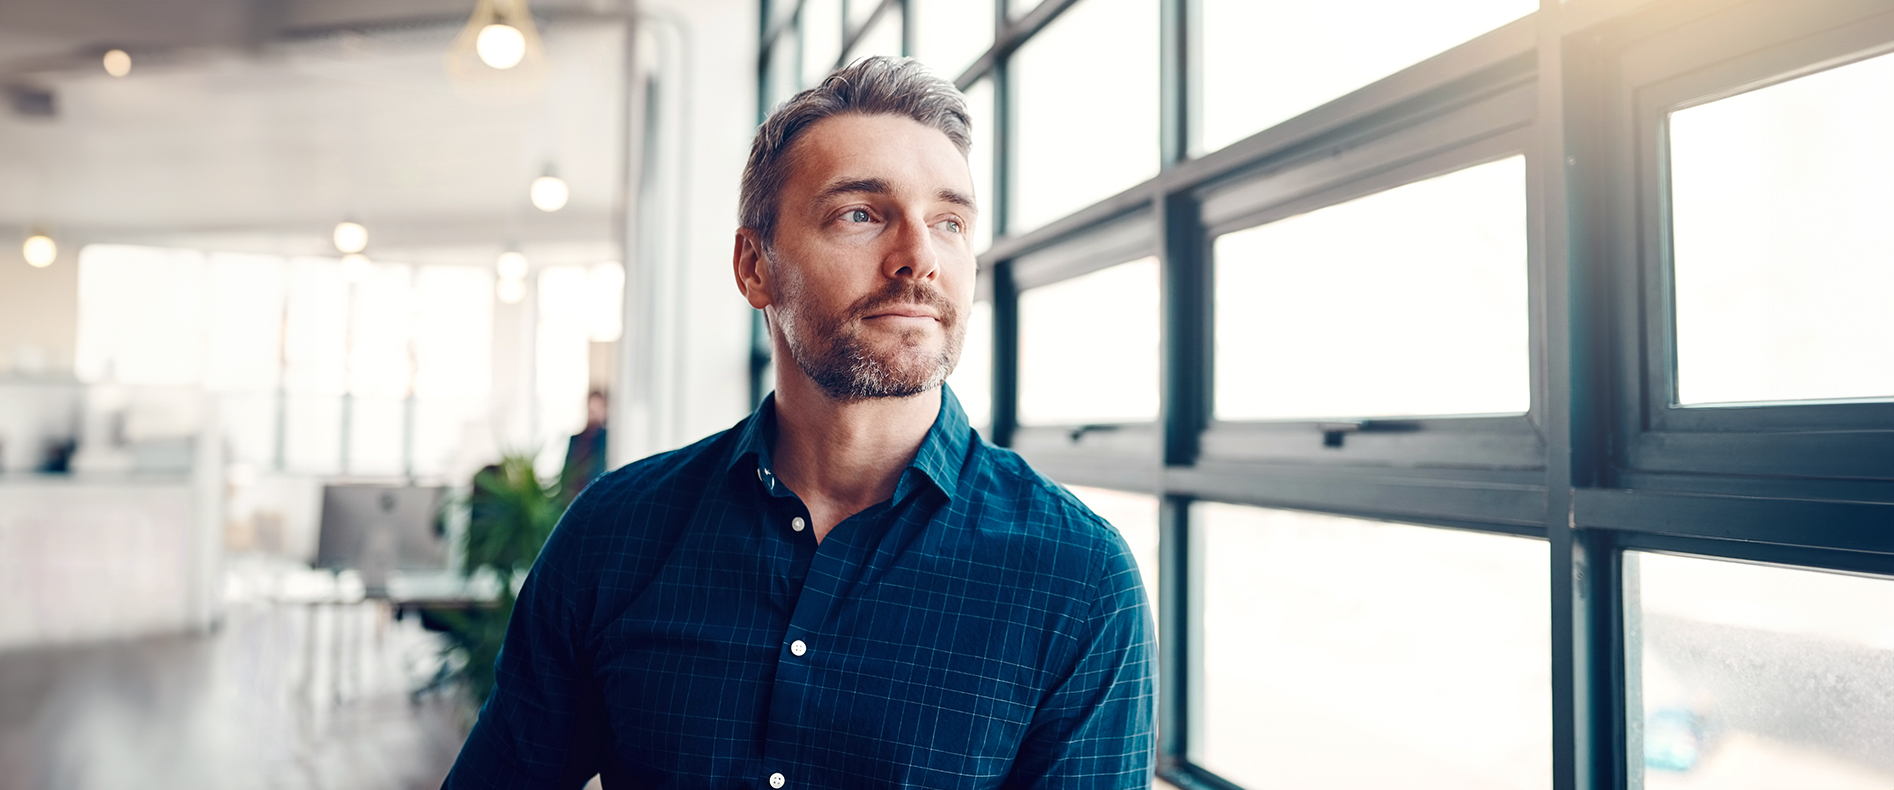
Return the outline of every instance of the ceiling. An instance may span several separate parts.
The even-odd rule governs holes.
[[[332,254],[327,235],[336,221],[350,217],[370,227],[370,257],[388,261],[490,263],[499,250],[515,245],[540,264],[605,260],[617,257],[612,220],[624,166],[624,16],[596,3],[535,3],[548,67],[536,89],[508,92],[482,82],[450,80],[445,56],[473,7],[473,0],[302,0],[8,0],[0,5],[0,82],[14,94],[51,95],[51,116],[0,107],[0,228],[44,225],[69,242],[109,241],[290,254]],[[572,201],[558,213],[541,213],[528,202],[528,184],[549,164],[570,184]],[[123,79],[106,75],[98,58],[113,46],[131,52],[134,69]]]

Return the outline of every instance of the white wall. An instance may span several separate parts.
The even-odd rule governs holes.
[[[659,78],[657,156],[642,166],[654,168],[652,199],[635,212],[627,267],[626,328],[614,401],[611,459],[614,466],[688,443],[728,427],[747,413],[750,310],[735,288],[730,255],[736,222],[737,186],[755,127],[756,0],[649,0],[641,6],[646,19],[637,56],[644,72]]]

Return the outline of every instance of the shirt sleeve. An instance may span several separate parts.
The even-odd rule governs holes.
[[[1055,788],[1150,788],[1154,748],[1155,648],[1150,610],[1139,574],[1127,548],[1115,541],[1117,550],[1108,558],[1088,620],[1081,629],[1077,657],[1035,714],[1005,787],[1011,789],[1051,790]]]
[[[443,786],[443,790],[480,790],[506,788],[581,788],[599,769],[607,728],[582,645],[585,625],[565,568],[578,553],[572,525],[591,511],[582,495],[553,531],[521,589],[495,664],[495,685]]]

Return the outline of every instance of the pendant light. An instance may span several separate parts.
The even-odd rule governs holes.
[[[116,78],[128,76],[132,67],[132,59],[126,51],[119,49],[113,49],[103,54],[102,66],[109,75]]]
[[[564,207],[569,199],[569,188],[565,181],[557,176],[552,165],[548,164],[541,175],[531,183],[529,194],[531,201],[535,207],[544,212],[555,212]]]
[[[44,268],[50,266],[57,259],[57,245],[47,230],[42,227],[30,231],[22,246],[22,255],[28,264],[36,268]]]
[[[543,80],[546,72],[543,47],[525,0],[476,0],[474,11],[467,23],[451,45],[446,58],[447,72],[456,86],[468,92],[504,95],[533,92]]]
[[[332,233],[332,239],[337,250],[345,254],[353,254],[360,253],[366,248],[368,240],[368,231],[362,224],[346,220],[337,224]]]

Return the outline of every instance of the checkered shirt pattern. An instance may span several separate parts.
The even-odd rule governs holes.
[[[842,521],[818,545],[807,528],[808,510],[770,471],[773,398],[735,427],[686,448],[636,462],[595,481],[562,518],[522,588],[497,666],[496,685],[444,788],[578,788],[597,772],[607,788],[1148,788],[1153,750],[1154,656],[1150,610],[1132,555],[1115,529],[1009,451],[989,444],[973,431],[952,392],[944,387],[941,412],[890,499]]]

